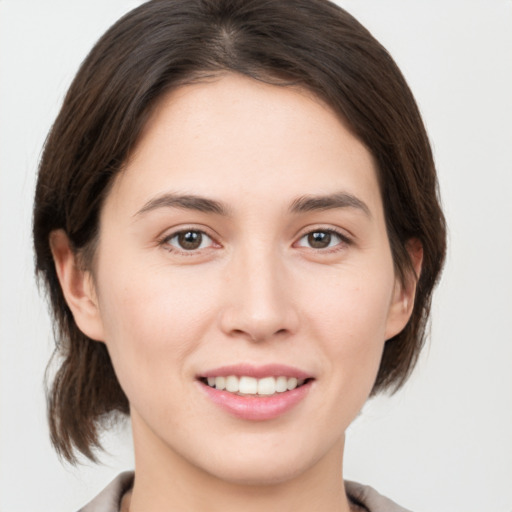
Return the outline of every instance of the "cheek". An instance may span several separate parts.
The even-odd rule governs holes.
[[[101,285],[99,297],[101,314],[111,338],[116,338],[119,332],[150,332],[154,341],[163,340],[178,330],[188,331],[198,324],[197,320],[209,310],[210,295],[203,285],[203,281],[200,276],[177,272],[165,267],[160,267],[139,265],[139,268],[110,268],[100,281]]]
[[[385,341],[387,323],[394,282],[392,270],[378,273],[356,271],[346,272],[332,280],[332,284],[324,288],[323,292],[317,291],[314,299],[307,308],[308,322],[316,332],[311,335],[322,341],[323,351],[329,355],[332,373],[344,382],[341,386],[346,387],[347,383],[356,388],[369,391],[377,373]]]
[[[116,269],[104,275],[98,297],[105,333],[105,341],[120,383],[130,399],[132,394],[130,388],[135,383],[140,390],[151,387],[151,383],[158,376],[163,382],[177,382],[186,370],[183,363],[199,344],[211,321],[211,301],[207,292],[200,292],[203,287],[159,269],[152,269],[148,272],[122,271]],[[130,275],[130,279],[126,279],[125,275]]]
[[[384,267],[380,273],[363,268],[355,268],[343,269],[322,282],[312,279],[308,286],[312,292],[306,310],[313,311],[312,317],[321,319],[319,327],[323,326],[326,331],[331,331],[334,336],[343,338],[346,343],[368,344],[385,336],[386,325],[393,293],[394,281],[392,265]]]

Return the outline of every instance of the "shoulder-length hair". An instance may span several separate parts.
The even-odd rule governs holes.
[[[383,390],[395,391],[405,382],[416,361],[424,339],[433,288],[439,276],[445,253],[445,222],[439,203],[436,173],[430,145],[415,100],[394,60],[366,29],[344,10],[325,0],[151,0],[125,15],[105,33],[82,63],[46,141],[40,164],[34,205],[33,230],[37,272],[46,287],[53,313],[59,366],[48,389],[48,408],[51,438],[58,452],[70,461],[76,461],[76,449],[95,461],[94,449],[99,447],[99,428],[116,413],[129,414],[129,403],[116,378],[105,344],[90,339],[79,330],[66,303],[56,273],[48,239],[52,230],[63,229],[84,266],[91,264],[98,235],[98,216],[114,176],[121,171],[149,116],[164,94],[179,86],[230,71],[280,86],[295,85],[313,92],[339,114],[376,159],[388,235],[397,275],[403,280],[413,271],[406,244],[412,239],[420,240],[423,250],[423,263],[412,316],[403,331],[386,342],[373,393]]]

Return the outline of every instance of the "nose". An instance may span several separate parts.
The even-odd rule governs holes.
[[[244,338],[253,342],[260,342],[278,337],[283,338],[296,332],[299,321],[299,317],[293,294],[289,275],[283,262],[273,250],[262,251],[254,250],[234,258],[234,260],[227,270],[225,295],[226,301],[221,313],[220,322],[222,331],[229,336]]]

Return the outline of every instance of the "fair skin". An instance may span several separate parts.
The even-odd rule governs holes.
[[[374,162],[370,153],[330,108],[303,90],[268,85],[235,75],[225,75],[209,82],[180,87],[161,100],[125,168],[116,178],[101,212],[100,233],[92,273],[80,269],[62,231],[52,233],[52,249],[63,290],[78,326],[91,338],[107,345],[118,379],[130,402],[137,473],[133,491],[123,505],[133,512],[179,511],[302,511],[347,512],[350,508],[342,483],[344,432],[357,415],[373,387],[385,341],[402,330],[410,316],[415,292],[414,278],[406,287],[395,276]],[[205,379],[227,365],[248,365],[257,373],[299,372],[307,377],[304,386],[278,395],[301,397],[279,412],[258,409],[262,394],[235,398],[243,413],[221,406],[212,397],[230,395],[208,386]],[[263,369],[264,365],[285,365],[293,370]],[[416,256],[417,271],[422,259]]]

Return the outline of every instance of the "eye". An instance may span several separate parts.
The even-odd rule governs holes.
[[[349,243],[348,239],[335,231],[331,230],[316,230],[305,234],[299,240],[297,244],[300,247],[306,247],[314,249],[326,249],[337,246],[344,243]]]
[[[212,238],[202,231],[189,229],[190,230],[184,230],[173,234],[165,238],[162,243],[166,245],[171,246],[171,250],[176,249],[180,251],[188,251],[186,252],[194,251],[210,247],[214,244]]]

